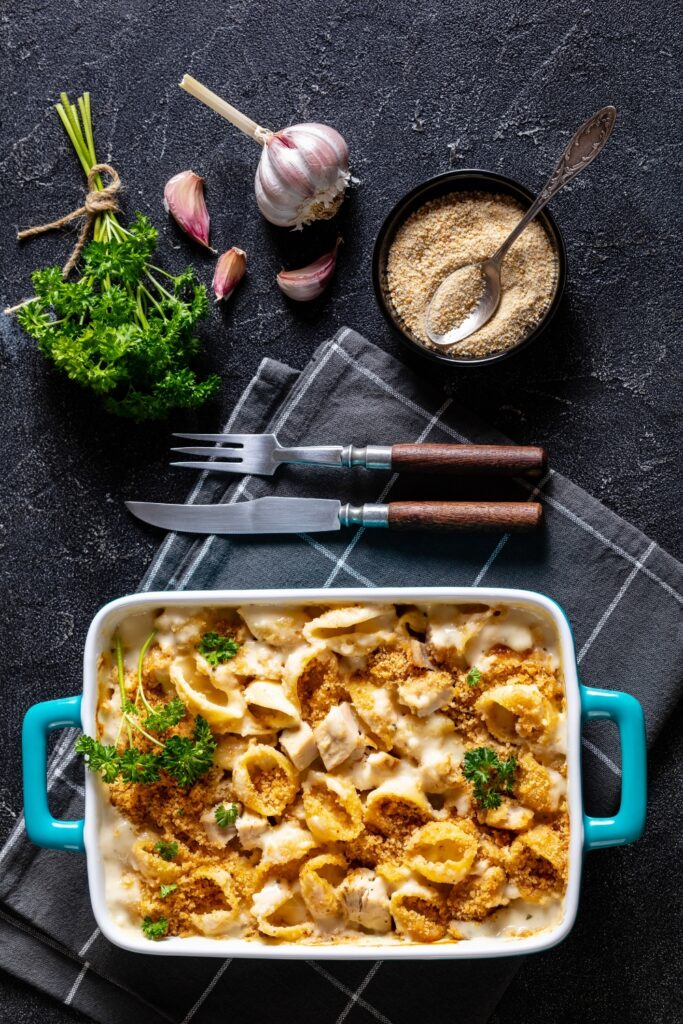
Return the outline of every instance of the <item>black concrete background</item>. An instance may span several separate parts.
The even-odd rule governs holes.
[[[98,155],[115,162],[125,181],[124,207],[148,213],[160,229],[160,259],[171,268],[192,261],[210,282],[212,261],[168,224],[160,204],[165,180],[188,166],[206,176],[215,245],[246,248],[250,274],[226,310],[213,309],[205,328],[206,363],[224,378],[219,402],[194,417],[177,417],[173,426],[218,427],[265,354],[302,367],[318,342],[344,323],[400,354],[375,305],[370,282],[370,251],[382,217],[404,191],[426,177],[452,167],[492,167],[538,188],[571,131],[608,100],[619,108],[618,126],[607,151],[552,205],[569,249],[569,287],[556,323],[539,344],[496,369],[440,376],[446,388],[518,441],[547,443],[556,466],[679,557],[683,554],[680,508],[680,333],[676,333],[678,279],[669,267],[680,243],[676,165],[680,124],[675,63],[680,5],[625,2],[380,2],[289,0],[252,3],[175,0],[46,3],[17,0],[0,12],[2,94],[0,100],[2,214],[0,302],[4,305],[30,295],[30,269],[65,257],[74,235],[54,236],[17,246],[15,228],[51,219],[81,203],[82,175],[52,108],[60,90],[92,92]],[[79,690],[82,641],[90,618],[104,601],[134,589],[160,538],[125,515],[124,497],[181,500],[192,481],[183,472],[166,469],[168,427],[140,428],[102,416],[94,402],[51,372],[16,325],[2,317],[1,536],[5,590],[1,645],[3,708],[0,718],[0,825],[8,832],[21,806],[18,739],[21,716],[31,702]],[[577,929],[560,948],[527,962],[495,1015],[495,1024],[680,1020],[681,739],[673,721],[652,756],[650,819],[646,836],[637,846],[590,856]],[[334,124],[349,141],[357,184],[343,211],[338,275],[325,301],[294,309],[275,288],[275,271],[319,254],[335,234],[331,225],[296,235],[270,228],[256,213],[251,184],[258,148],[176,88],[181,73],[189,71],[271,128],[312,118]],[[20,1022],[73,1020],[73,1013],[4,976],[1,1019]],[[371,1019],[357,1006],[348,1021]]]

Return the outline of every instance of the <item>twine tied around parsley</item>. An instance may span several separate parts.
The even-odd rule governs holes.
[[[92,166],[87,175],[87,191],[83,205],[75,210],[54,221],[22,230],[17,233],[18,240],[23,240],[64,226],[74,220],[83,218],[83,223],[72,253],[63,268],[62,275],[65,280],[74,268],[92,230],[97,216],[106,212],[120,210],[115,196],[121,186],[121,180],[115,169],[108,163],[100,163]],[[97,185],[100,174],[105,174],[111,179],[108,186]]]

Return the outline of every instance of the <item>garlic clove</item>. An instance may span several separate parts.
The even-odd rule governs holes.
[[[167,182],[164,191],[164,206],[180,227],[196,241],[215,252],[210,245],[210,219],[204,196],[204,179],[190,169],[177,174]]]
[[[246,272],[246,252],[238,247],[233,247],[220,256],[217,262],[212,283],[217,302],[229,297]]]
[[[263,215],[273,224],[298,228],[315,220],[328,219],[337,212],[350,179],[348,149],[343,137],[332,127],[317,123],[305,123],[291,126],[269,136],[264,145],[255,180],[255,188],[257,203]]]
[[[303,302],[311,301],[322,295],[330,281],[336,266],[337,250],[341,240],[338,240],[333,250],[307,266],[296,270],[288,271],[284,270],[277,274],[276,281],[282,292],[294,301]]]

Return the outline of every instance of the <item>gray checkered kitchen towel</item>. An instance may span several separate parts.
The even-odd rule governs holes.
[[[653,741],[679,697],[683,675],[682,621],[683,567],[636,530],[553,470],[538,486],[546,515],[545,530],[533,536],[438,536],[355,530],[332,535],[246,538],[167,536],[142,582],[141,590],[396,585],[504,585],[536,589],[557,599],[573,623],[582,674],[588,683],[633,692],[645,707],[649,741]],[[484,1024],[520,963],[517,959],[463,962],[301,962],[250,960],[168,959],[134,955],[112,947],[98,932],[90,911],[84,857],[37,849],[27,841],[21,821],[0,853],[0,966],[105,1024],[236,1021],[242,1024],[343,1024],[400,1024],[457,1022]],[[347,328],[322,346],[302,374],[266,358],[239,402],[226,429],[276,432],[286,444],[364,442],[500,440],[419,382],[405,367]],[[233,478],[200,476],[188,502],[239,501],[267,494],[308,494],[358,502],[415,496],[415,482],[381,474],[287,467],[274,478]],[[588,809],[608,814],[617,799],[620,770],[615,731],[597,726],[583,738]],[[47,771],[53,812],[70,819],[82,815],[82,767],[72,755],[74,730],[62,734]],[[467,483],[421,480],[420,497],[456,497],[466,493]],[[532,496],[519,485],[519,500]]]

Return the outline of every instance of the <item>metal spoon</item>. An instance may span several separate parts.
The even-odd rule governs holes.
[[[425,313],[424,322],[426,333],[433,343],[440,346],[449,346],[464,340],[475,332],[491,318],[499,305],[501,293],[500,273],[503,259],[518,236],[557,193],[596,158],[607,143],[616,119],[616,109],[608,104],[580,127],[566,147],[546,184],[526,213],[494,254],[482,262],[465,265],[457,269],[444,279],[435,292]],[[456,291],[458,276],[464,281],[476,269],[481,274],[481,291],[471,312],[456,326],[442,334],[435,326],[435,314],[448,292]]]

